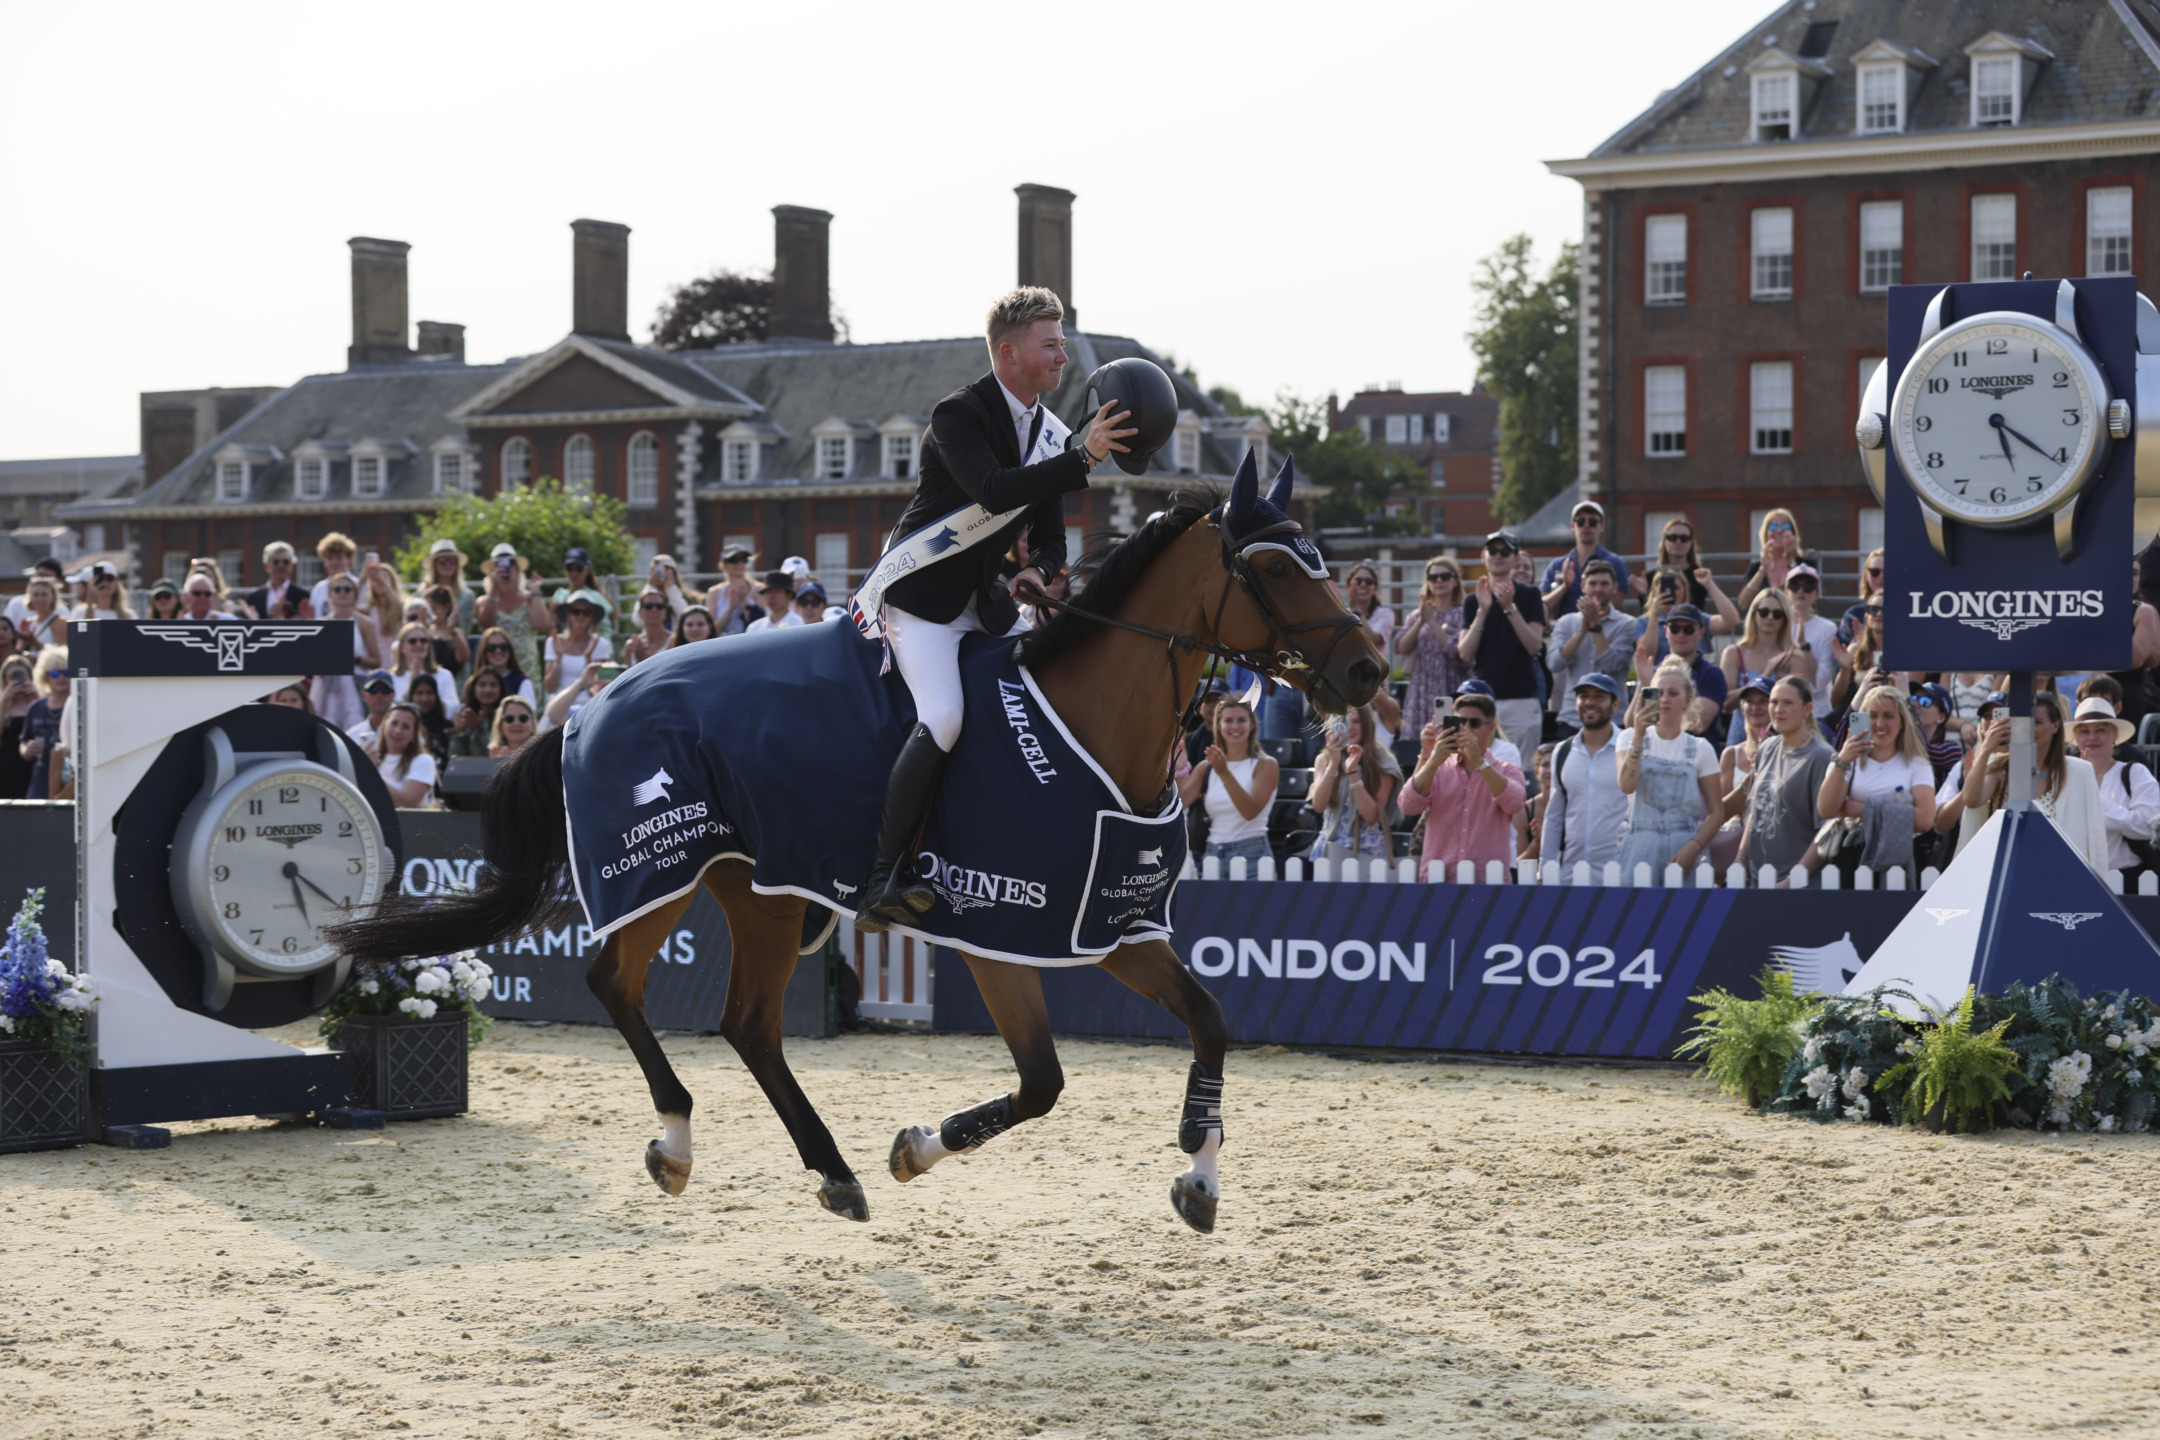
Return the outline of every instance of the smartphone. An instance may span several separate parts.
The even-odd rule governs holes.
[[[602,685],[610,683],[621,675],[627,667],[618,663],[603,663],[596,667]]]
[[[371,550],[365,553],[364,564],[369,567],[379,565],[380,561],[380,552]]]
[[[1863,741],[1871,741],[1872,716],[1870,712],[1857,711],[1852,714],[1849,724],[1848,737]]]
[[[501,557],[494,562],[498,572],[507,574],[514,569],[514,560],[509,557]]]

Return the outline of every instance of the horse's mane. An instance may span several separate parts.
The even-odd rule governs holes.
[[[1129,537],[1098,536],[1071,569],[1072,579],[1086,583],[1069,602],[1072,609],[1090,614],[1111,614],[1124,603],[1142,576],[1176,540],[1217,506],[1222,498],[1212,485],[1188,485],[1173,493],[1168,506]],[[1058,612],[1044,625],[1028,633],[1019,644],[1020,660],[1034,669],[1049,665],[1089,636],[1101,633],[1103,627],[1079,614]]]

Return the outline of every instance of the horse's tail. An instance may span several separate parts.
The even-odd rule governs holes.
[[[389,963],[411,957],[448,954],[498,944],[570,918],[579,908],[565,877],[570,854],[563,796],[563,734],[559,728],[542,735],[505,761],[491,778],[481,803],[483,864],[478,870],[473,891],[428,901],[398,893],[386,894],[369,915],[328,929],[325,933],[360,965]]]

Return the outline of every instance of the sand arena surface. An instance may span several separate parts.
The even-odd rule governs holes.
[[[354,1134],[239,1121],[182,1126],[166,1152],[84,1150],[0,1157],[8,1304],[0,1326],[0,1435],[36,1437],[749,1434],[881,1437],[1610,1436],[2028,1436],[2064,1428],[2160,1433],[2150,1268],[2154,1137],[1980,1138],[1758,1119],[1673,1071],[1375,1063],[1275,1052],[1232,1052],[1222,1225],[1212,1238],[1189,1233],[1167,1205],[1185,1055],[1172,1048],[1066,1043],[1068,1085],[1058,1111],[902,1188],[882,1168],[894,1129],[996,1094],[1011,1074],[997,1041],[882,1035],[790,1044],[799,1076],[867,1182],[873,1220],[860,1226],[823,1213],[764,1099],[717,1037],[667,1040],[698,1101],[698,1164],[686,1196],[669,1201],[644,1176],[640,1151],[656,1130],[636,1068],[611,1030],[502,1028],[474,1057],[473,1115]]]

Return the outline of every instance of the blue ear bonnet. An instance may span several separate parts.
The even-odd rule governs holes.
[[[1226,569],[1232,556],[1250,557],[1256,551],[1276,550],[1289,555],[1311,578],[1326,579],[1329,572],[1318,550],[1281,507],[1289,502],[1296,477],[1294,462],[1287,456],[1266,496],[1259,494],[1255,454],[1249,447],[1235,477],[1228,500],[1213,513],[1223,537]]]

